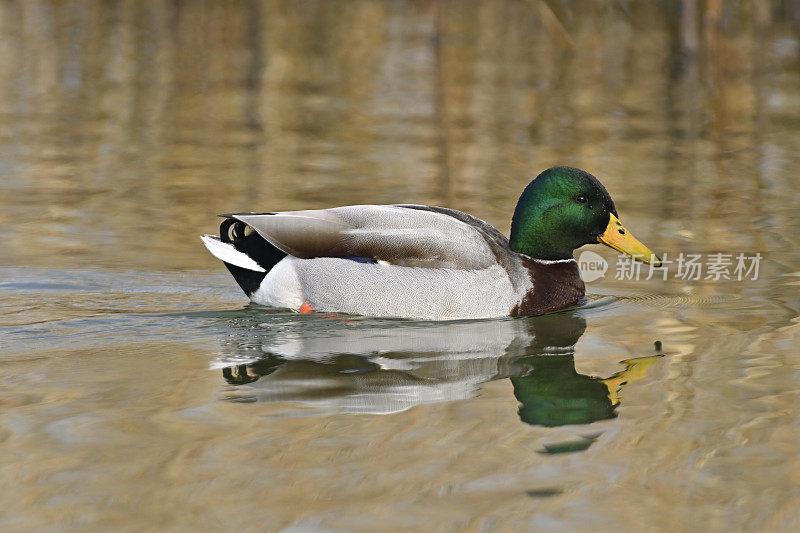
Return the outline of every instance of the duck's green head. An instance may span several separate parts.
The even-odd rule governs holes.
[[[660,267],[660,260],[646,247],[629,233],[619,221],[614,203],[604,186],[592,175],[579,169],[570,167],[553,167],[541,173],[526,188],[518,201],[512,221],[510,245],[513,250],[537,259],[548,260],[572,259],[574,250],[586,244],[603,243],[638,260]]]

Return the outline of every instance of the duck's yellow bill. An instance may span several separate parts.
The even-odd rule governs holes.
[[[603,234],[598,237],[598,242],[602,243],[616,250],[629,256],[635,260],[650,264],[656,267],[661,266],[661,260],[651,251],[630,233],[612,213],[610,217],[609,223]]]

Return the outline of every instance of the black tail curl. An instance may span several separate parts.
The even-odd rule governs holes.
[[[258,289],[265,276],[280,260],[288,255],[274,246],[256,232],[253,228],[234,218],[225,218],[220,226],[220,240],[224,243],[232,244],[236,250],[245,254],[255,261],[266,271],[258,272],[227,263],[224,263],[242,290],[249,296]]]

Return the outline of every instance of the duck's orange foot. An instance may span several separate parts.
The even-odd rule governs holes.
[[[302,303],[299,309],[299,313],[302,314],[310,314],[314,313],[314,309],[313,308],[308,302],[303,302],[305,303]]]

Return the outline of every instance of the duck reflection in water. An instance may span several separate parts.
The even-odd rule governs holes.
[[[558,426],[573,424],[584,424],[616,417],[616,408],[620,402],[620,390],[625,384],[645,377],[648,369],[661,355],[646,356],[622,361],[626,368],[607,378],[592,376],[578,373],[575,368],[575,345],[585,331],[585,321],[579,317],[560,315],[545,315],[536,322],[534,339],[527,349],[528,354],[514,360],[515,371],[509,376],[514,388],[514,395],[520,403],[519,413],[521,420],[531,425]]]
[[[586,321],[576,313],[569,312],[522,319],[421,323],[398,321],[377,322],[325,320],[321,317],[293,317],[283,322],[259,323],[256,316],[245,317],[232,322],[234,332],[217,363],[226,382],[231,385],[229,399],[233,401],[279,401],[298,402],[325,412],[388,413],[402,411],[419,404],[472,398],[483,382],[509,378],[520,406],[519,415],[522,421],[532,425],[553,426],[584,424],[615,417],[621,389],[625,384],[645,377],[648,369],[661,355],[646,356],[624,361],[625,369],[607,378],[581,374],[575,370],[575,345],[586,330]]]

